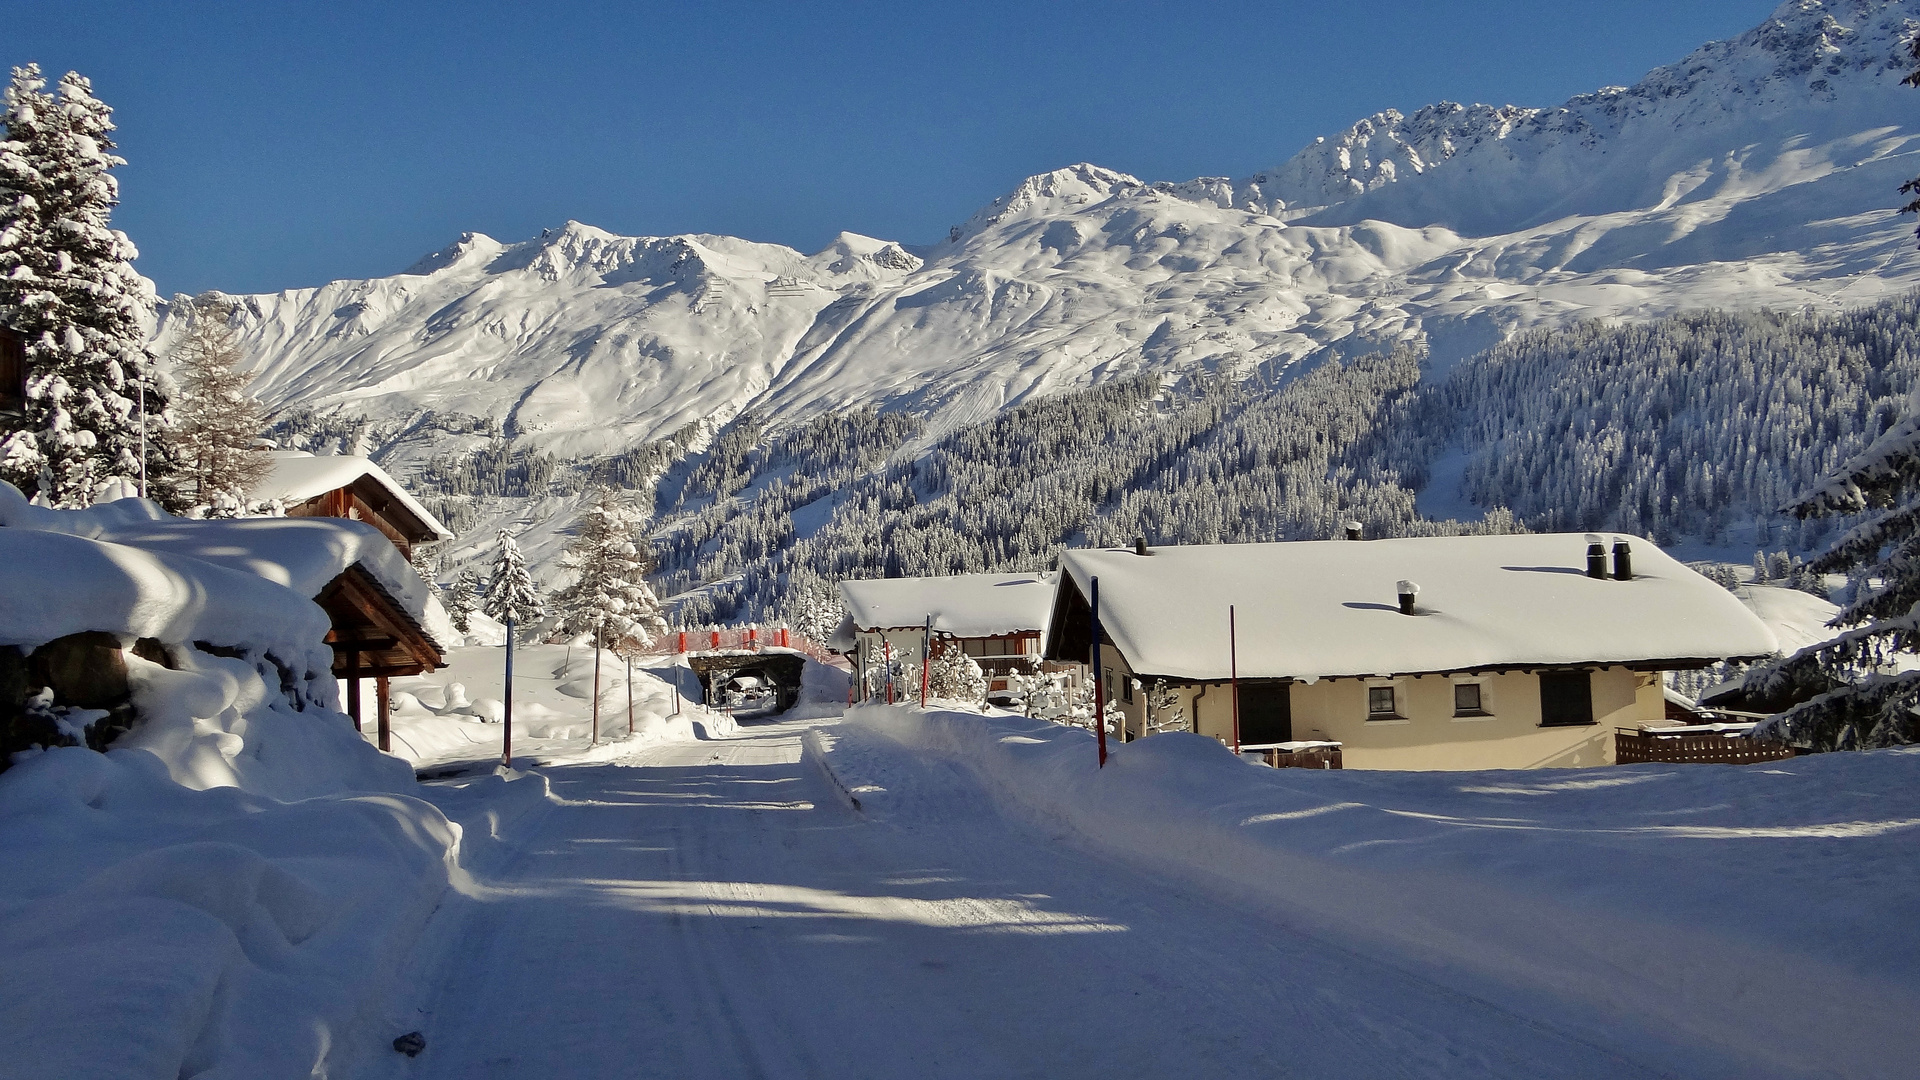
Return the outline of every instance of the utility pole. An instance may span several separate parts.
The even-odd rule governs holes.
[[[511,744],[513,685],[513,652],[514,626],[512,616],[508,615],[505,619],[505,683],[503,695],[503,747],[502,766],[510,769],[512,761]]]

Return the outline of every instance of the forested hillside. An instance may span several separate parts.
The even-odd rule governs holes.
[[[1259,374],[1167,385],[1145,376],[1024,406],[944,438],[921,455],[901,451],[919,425],[865,414],[816,421],[750,452],[729,452],[699,465],[671,500],[661,496],[660,576],[671,592],[725,579],[683,613],[693,620],[761,617],[839,577],[1045,569],[1064,545],[1236,541],[1329,538],[1351,517],[1373,536],[1513,529],[1609,529],[1652,535],[1665,545],[1686,540],[1810,550],[1838,523],[1793,521],[1775,512],[1790,496],[1885,429],[1902,410],[1920,364],[1920,298],[1912,295],[1840,315],[1702,313],[1624,327],[1590,323],[1521,336],[1463,363],[1439,383],[1421,383],[1419,356],[1405,350],[1328,363],[1306,376],[1273,387]],[[1425,520],[1414,507],[1433,461],[1464,453],[1463,491],[1486,516],[1471,522]]]

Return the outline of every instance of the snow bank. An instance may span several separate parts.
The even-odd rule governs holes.
[[[1387,958],[1411,957],[1473,973],[1491,1001],[1548,993],[1635,1016],[1686,1041],[1709,1041],[1783,1071],[1862,1076],[1905,1076],[1920,1046],[1910,1019],[1920,995],[1920,867],[1911,856],[1920,825],[1920,751],[1822,755],[1764,766],[1635,766],[1536,774],[1274,770],[1242,764],[1211,739],[1170,733],[1115,747],[1106,770],[1097,769],[1089,733],[1019,718],[866,706],[848,711],[849,719],[917,748],[965,761],[1001,803],[1051,829],[1068,828],[1092,845],[1338,935],[1344,944]],[[888,795],[836,761],[833,768],[865,802]]]
[[[103,754],[77,747],[20,752],[0,776],[0,947],[8,975],[0,984],[0,1058],[8,1075],[261,1077],[353,1074],[405,1029],[383,1012],[387,986],[457,869],[461,828],[416,797],[411,766],[366,744],[335,705],[327,617],[308,597],[347,564],[395,552],[380,534],[352,522],[284,521],[218,523],[175,521],[150,503],[124,499],[79,512],[43,510],[0,483],[0,645],[33,647],[85,630],[118,637],[136,723]],[[132,653],[139,637],[162,643],[165,665]]]

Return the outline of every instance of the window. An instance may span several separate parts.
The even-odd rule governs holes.
[[[1454,716],[1459,717],[1470,717],[1491,715],[1486,707],[1483,683],[1477,682],[1456,682],[1453,687],[1454,697]]]
[[[1590,673],[1585,671],[1560,671],[1556,672],[1542,672],[1538,674],[1541,696],[1541,726],[1566,726],[1589,725],[1594,724]]]
[[[1122,687],[1122,698],[1127,703],[1133,703],[1135,696],[1135,680],[1128,678],[1121,679]]]
[[[1368,688],[1368,714],[1370,718],[1397,717],[1395,690],[1394,686],[1373,686]]]

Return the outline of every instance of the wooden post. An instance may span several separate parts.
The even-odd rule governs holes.
[[[597,746],[599,726],[600,700],[600,682],[601,654],[600,644],[601,624],[596,624],[593,640],[594,650],[592,720],[592,729],[590,745]]]
[[[1098,612],[1098,577],[1090,577],[1091,672],[1094,683],[1094,723],[1098,747],[1098,766],[1103,768],[1108,756],[1104,725],[1104,685],[1101,675],[1101,636]]]
[[[927,705],[931,659],[931,628],[934,617],[929,613],[926,620],[923,636],[921,694],[920,707],[924,710]]]
[[[364,732],[362,720],[359,667],[360,653],[356,650],[348,652],[347,675],[348,697],[347,710],[357,732]]]
[[[513,694],[513,619],[509,615],[505,620],[505,668],[503,698],[503,743],[502,766],[510,769],[512,760],[511,749],[511,721]]]
[[[1233,750],[1237,756],[1240,751],[1240,726],[1237,672],[1237,625],[1235,607],[1230,604],[1230,670]]]
[[[391,752],[390,713],[390,678],[386,675],[378,675],[376,679],[377,730],[378,746],[382,752]]]
[[[626,674],[627,708],[629,723],[629,736],[634,735],[633,690],[631,682],[632,660],[630,649],[626,657]]]

